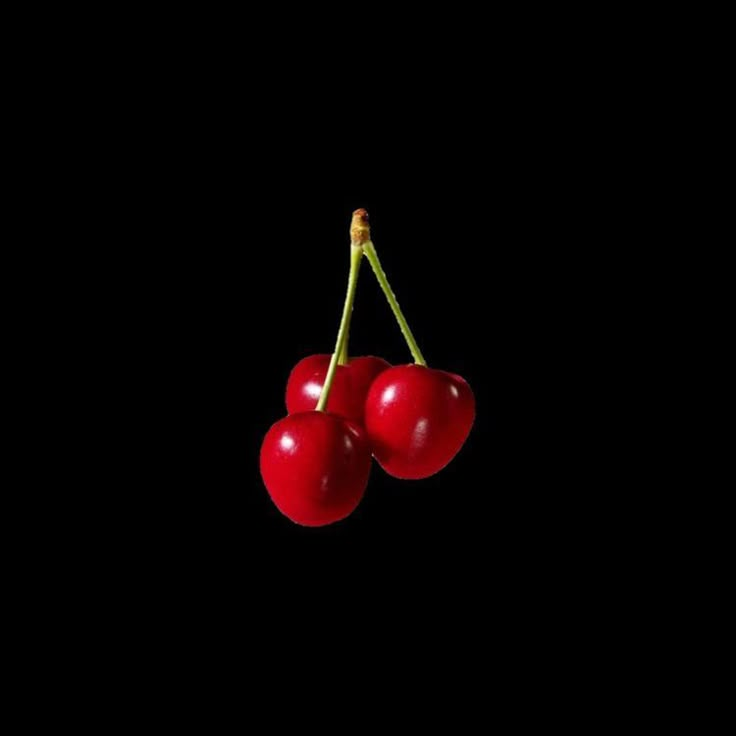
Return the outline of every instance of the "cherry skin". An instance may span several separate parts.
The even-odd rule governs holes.
[[[391,367],[387,361],[375,356],[351,358],[348,365],[338,365],[326,407],[328,411],[362,424],[364,419],[365,399],[371,384],[377,375]],[[312,355],[303,359],[296,364],[289,377],[286,390],[286,406],[289,414],[314,410],[319,399],[330,362],[331,355]]]
[[[266,434],[260,451],[260,471],[265,485],[273,501],[282,513],[297,524],[308,526],[321,526],[344,519],[357,507],[365,492],[371,465],[371,451],[364,430],[350,421],[326,412],[309,411],[290,415],[276,422]]]
[[[388,474],[403,479],[421,479],[435,474],[449,463],[465,442],[474,421],[475,413],[475,399],[469,384],[458,375],[418,365],[405,365],[393,367],[381,373],[371,385],[366,401],[365,414],[365,425],[375,458]]]

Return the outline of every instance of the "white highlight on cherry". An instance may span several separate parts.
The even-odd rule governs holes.
[[[317,400],[319,399],[322,391],[322,387],[320,384],[313,382],[306,383],[305,390],[310,398]]]
[[[416,448],[423,445],[426,439],[429,422],[428,418],[420,418],[417,422],[413,431],[411,445]]]

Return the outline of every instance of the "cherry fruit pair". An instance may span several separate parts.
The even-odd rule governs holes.
[[[456,374],[428,368],[385,276],[370,236],[367,212],[361,209],[354,213],[351,228],[351,262],[347,294],[334,354],[304,357],[292,370],[286,388],[287,417],[276,422],[265,435],[260,454],[260,471],[268,492],[278,509],[294,522],[307,526],[321,526],[346,518],[359,504],[366,489],[371,466],[371,454],[388,474],[401,479],[423,479],[436,473],[448,464],[464,444],[475,418],[475,399],[468,383]],[[368,259],[404,335],[416,363],[394,367],[379,357],[347,358],[348,334],[360,263],[364,254]]]

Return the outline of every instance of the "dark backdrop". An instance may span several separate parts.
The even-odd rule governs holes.
[[[122,345],[115,356],[123,379],[113,384],[130,426],[118,470],[125,480],[110,515],[135,539],[120,555],[139,554],[154,587],[176,582],[204,597],[230,600],[242,612],[242,595],[256,580],[290,593],[296,581],[331,591],[370,591],[369,583],[405,585],[428,579],[443,597],[493,595],[509,601],[560,595],[565,586],[592,580],[602,559],[590,551],[608,528],[613,496],[605,494],[610,466],[593,464],[595,434],[586,418],[602,392],[589,378],[602,357],[589,348],[599,328],[587,307],[603,267],[590,251],[610,248],[611,228],[591,169],[607,165],[600,143],[536,118],[536,111],[512,105],[463,109],[451,129],[420,116],[366,116],[353,132],[350,114],[322,111],[325,127],[269,115],[251,118],[223,104],[206,119],[201,115],[182,122],[166,117],[109,155],[124,184],[113,214],[99,221],[115,222],[112,281],[124,287],[120,304]],[[430,366],[463,374],[475,392],[478,414],[471,435],[456,459],[434,478],[411,482],[395,480],[374,465],[364,501],[349,519],[321,529],[302,529],[278,513],[261,482],[258,466],[259,447],[267,428],[285,414],[284,389],[290,370],[301,357],[333,348],[346,286],[351,212],[360,206],[369,209],[374,240],[392,284]],[[363,264],[351,333],[351,354],[379,354],[395,364],[411,357],[367,263]],[[502,611],[512,619],[518,610],[509,603]]]
[[[411,160],[394,161],[388,151],[350,145],[326,163],[315,151],[291,158],[292,150],[249,167],[247,159],[223,160],[200,162],[166,178],[172,189],[153,201],[173,223],[147,255],[155,306],[145,328],[153,405],[160,408],[161,446],[168,458],[159,488],[149,497],[162,538],[207,567],[209,575],[240,574],[243,566],[264,570],[283,557],[294,570],[316,553],[324,566],[406,559],[428,571],[445,564],[460,574],[472,570],[503,576],[534,557],[533,569],[567,550],[579,499],[570,495],[570,479],[580,465],[565,408],[567,382],[585,369],[566,360],[565,287],[570,249],[556,229],[567,181],[545,182],[546,163],[532,152],[522,159],[514,153],[520,140],[500,137],[495,144],[466,151],[459,146],[450,159],[437,160],[431,148],[420,148]],[[374,240],[393,286],[430,365],[456,372],[467,378],[477,398],[477,419],[466,446],[446,469],[428,480],[409,482],[390,478],[375,464],[364,501],[349,519],[322,529],[302,529],[280,515],[269,499],[257,469],[260,443],[269,426],[284,415],[284,388],[291,367],[304,356],[333,349],[348,274],[350,213],[359,206],[369,209]],[[352,355],[377,354],[394,363],[410,362],[409,353],[368,265],[363,263],[349,345]]]
[[[40,118],[59,164],[39,178],[63,212],[38,214],[54,231],[48,260],[35,242],[27,250],[44,267],[65,266],[58,304],[78,307],[73,317],[48,315],[60,321],[61,344],[42,365],[48,376],[62,363],[82,387],[63,379],[53,392],[69,401],[58,435],[72,440],[65,474],[52,467],[50,526],[59,537],[43,567],[59,566],[62,592],[41,609],[55,615],[71,599],[71,615],[125,649],[143,647],[133,675],[137,683],[155,652],[172,667],[196,661],[197,648],[230,661],[196,669],[200,678],[236,670],[230,688],[251,677],[281,694],[288,674],[302,684],[323,681],[316,668],[295,669],[294,660],[323,665],[357,696],[339,655],[363,668],[379,635],[390,643],[373,680],[379,702],[393,673],[400,698],[408,692],[402,658],[442,684],[466,673],[464,700],[486,705],[497,681],[514,684],[514,671],[554,684],[574,638],[593,660],[600,642],[617,646],[626,610],[613,626],[598,622],[598,612],[616,612],[615,583],[630,580],[612,564],[626,557],[640,506],[635,474],[616,478],[617,461],[632,448],[627,427],[608,429],[620,376],[637,372],[637,356],[619,369],[611,334],[595,304],[610,271],[637,272],[635,228],[620,232],[619,215],[632,209],[632,184],[642,169],[627,162],[627,129],[638,135],[639,113],[620,114],[601,69],[589,66],[586,54],[570,54],[569,69],[554,69],[564,43],[551,33],[552,53],[531,54],[523,42],[501,47],[506,28],[477,23],[478,40],[457,35],[470,57],[454,70],[441,36],[408,33],[439,48],[433,67],[407,50],[408,69],[386,63],[379,43],[344,54],[371,67],[342,80],[342,54],[326,54],[321,71],[244,40],[221,44],[219,25],[211,55],[194,36],[172,33],[187,49],[130,72],[138,48],[128,42],[95,82],[79,84],[79,102],[68,88],[84,74],[62,75],[59,97]],[[270,425],[284,415],[284,388],[290,369],[304,355],[332,350],[347,281],[349,217],[357,206],[369,209],[375,244],[429,365],[462,374],[476,393],[477,419],[468,441],[451,465],[429,480],[395,481],[375,465],[364,501],[350,519],[322,529],[302,529],[280,515],[269,499],[258,472],[259,444]],[[407,362],[409,354],[370,271],[364,263],[351,333],[351,352]],[[615,276],[607,302],[617,311],[625,308],[628,282]],[[262,647],[277,675],[269,682],[252,655]],[[68,581],[77,575],[90,602],[79,606]],[[79,441],[65,424],[81,416],[86,432]],[[70,346],[69,334],[81,323],[83,351]],[[309,33],[295,29],[309,46],[305,61],[319,48]],[[96,56],[81,55],[83,73],[97,66]],[[324,692],[308,712],[332,706]],[[71,547],[80,554],[71,562],[56,553]],[[77,406],[85,397],[94,407],[90,417]],[[373,706],[369,699],[353,710],[357,718]],[[277,710],[302,712],[285,698]],[[649,202],[645,180],[638,207]],[[536,705],[522,685],[517,696]]]

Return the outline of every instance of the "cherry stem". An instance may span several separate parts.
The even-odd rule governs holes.
[[[342,349],[338,357],[338,365],[343,366],[348,365],[349,361],[348,351],[349,339],[349,334],[352,315],[352,310],[351,314],[348,319],[348,323],[346,327],[346,336],[343,344]]]
[[[316,411],[325,411],[337,367],[342,357],[347,363],[347,346],[350,323],[363,250],[359,246],[351,245],[351,252],[350,267],[347,292],[337,338],[335,349],[332,355],[321,394],[316,407]]]
[[[368,214],[363,208],[353,212],[353,223],[351,227],[351,239],[354,246],[359,245],[365,254],[372,268],[382,290],[391,308],[416,364],[426,366],[426,362],[410,329],[382,267],[373,243],[370,238],[370,229],[368,223]]]

